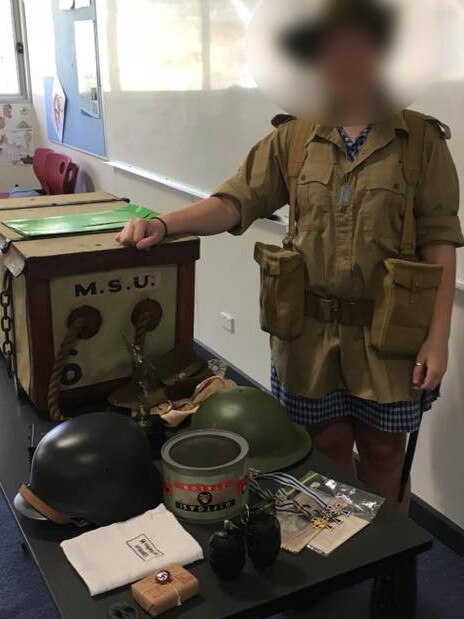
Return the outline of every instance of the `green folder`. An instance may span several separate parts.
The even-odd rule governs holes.
[[[159,213],[135,204],[128,204],[122,207],[110,210],[30,219],[22,219],[5,221],[2,223],[29,238],[54,236],[115,230],[121,229],[129,220],[136,218],[151,219],[159,215]]]

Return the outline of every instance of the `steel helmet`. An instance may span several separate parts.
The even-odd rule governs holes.
[[[311,438],[304,428],[293,423],[286,410],[277,399],[258,389],[245,387],[222,390],[214,394],[204,402],[193,416],[189,429],[196,430],[215,428],[234,432],[245,438],[249,444],[249,461],[251,467],[262,472],[276,471],[291,466],[307,456],[311,449]]]
[[[14,501],[16,509],[25,516],[36,519],[47,519],[59,524],[77,524],[84,522],[99,526],[126,520],[155,507],[162,502],[161,478],[152,463],[149,445],[143,430],[131,419],[117,413],[92,413],[63,422],[44,436],[37,447],[33,457],[29,484],[23,484]]]

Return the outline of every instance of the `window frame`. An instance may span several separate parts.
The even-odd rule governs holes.
[[[22,0],[10,0],[13,23],[13,30],[16,64],[16,70],[18,78],[19,89],[19,93],[14,95],[9,94],[5,94],[0,91],[0,103],[26,103],[31,101],[31,90],[29,66],[25,14],[24,5]],[[19,45],[22,45],[22,51],[17,50]]]

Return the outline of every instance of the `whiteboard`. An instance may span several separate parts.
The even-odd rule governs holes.
[[[220,182],[231,175],[252,145],[272,129],[270,121],[279,111],[257,90],[248,70],[245,55],[245,38],[248,21],[259,0],[103,0],[97,3],[102,83],[104,94],[104,110],[109,160],[130,164],[208,193]]]
[[[122,163],[123,169],[139,168],[156,179],[178,187],[191,188],[194,195],[208,194],[220,182],[231,175],[252,145],[270,131],[270,120],[278,111],[256,88],[247,68],[245,49],[246,29],[252,12],[260,0],[102,0],[97,3],[101,73],[108,156],[110,161]],[[451,67],[447,80],[438,84],[413,107],[437,117],[453,128],[453,138],[450,145],[464,187],[464,132],[462,112],[464,108],[464,58],[457,54],[450,54]],[[464,3],[453,3],[452,22],[459,25],[458,34],[464,29]],[[459,276],[464,282],[464,251],[459,253]]]

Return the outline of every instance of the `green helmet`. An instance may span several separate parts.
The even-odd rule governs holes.
[[[257,389],[246,387],[221,390],[214,394],[204,402],[193,416],[189,430],[220,429],[234,432],[245,438],[249,444],[249,462],[251,467],[264,473],[283,469],[296,463],[308,455],[311,449],[311,440],[305,429],[293,423],[284,407],[273,397]]]

